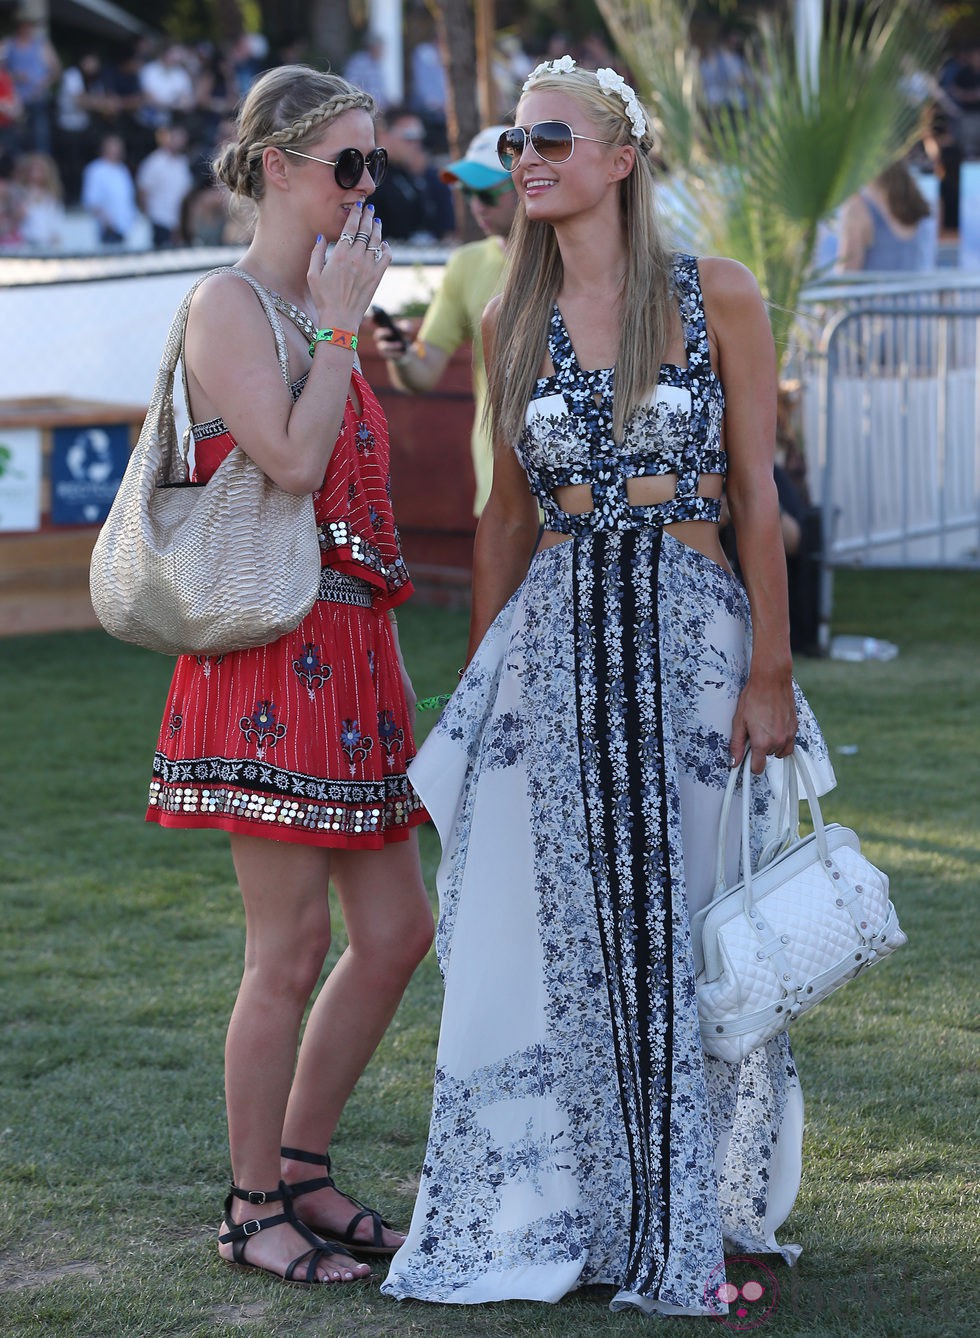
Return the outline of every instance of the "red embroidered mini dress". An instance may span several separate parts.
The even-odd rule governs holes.
[[[323,563],[318,597],[298,628],[264,647],[210,656],[180,656],[174,673],[154,761],[147,819],[169,827],[212,827],[284,841],[344,848],[376,848],[402,838],[426,817],[405,770],[415,752],[412,719],[406,702],[389,612],[413,592],[391,511],[388,434],[383,409],[356,368],[351,382],[362,407],[359,416],[350,398],[322,488],[313,495]],[[194,481],[206,482],[235,443],[222,419],[194,425]],[[291,388],[295,400],[303,390],[305,377]]]

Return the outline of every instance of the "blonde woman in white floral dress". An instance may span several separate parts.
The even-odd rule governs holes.
[[[496,437],[493,491],[477,532],[471,646],[463,682],[409,772],[442,837],[439,949],[446,990],[429,1142],[412,1226],[382,1288],[388,1295],[459,1304],[521,1298],[553,1301],[588,1283],[615,1287],[612,1305],[668,1314],[724,1314],[724,1253],[797,1255],[800,1247],[775,1241],[800,1184],[802,1095],[785,1035],[736,1066],[706,1057],[700,1044],[690,917],[711,898],[715,833],[729,767],[751,749],[757,842],[776,824],[766,762],[805,747],[824,791],[834,783],[824,743],[791,677],[785,568],[772,472],[777,374],[769,322],[754,278],[736,262],[669,253],[656,231],[648,121],[632,90],[613,71],[583,71],[566,57],[534,71],[498,151],[522,199],[508,284],[484,319]],[[723,484],[738,531],[745,589],[732,576],[719,545],[717,523]],[[536,547],[539,504],[545,532]]]

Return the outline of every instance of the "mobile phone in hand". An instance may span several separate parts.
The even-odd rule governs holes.
[[[374,304],[371,309],[371,315],[376,325],[385,330],[398,344],[401,352],[405,352],[407,348],[407,342],[403,333],[398,327],[392,317],[381,307]]]

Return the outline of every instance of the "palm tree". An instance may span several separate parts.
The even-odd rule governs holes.
[[[799,63],[788,24],[761,20],[750,63],[754,97],[708,120],[700,109],[697,55],[689,39],[690,0],[596,0],[619,49],[636,73],[657,122],[671,176],[669,194],[677,221],[688,244],[702,253],[730,255],[754,271],[767,297],[782,368],[786,365],[801,292],[814,270],[818,229],[852,195],[909,148],[921,125],[921,107],[910,92],[909,70],[931,69],[939,56],[940,33],[924,0],[830,0],[814,65],[816,77]]]

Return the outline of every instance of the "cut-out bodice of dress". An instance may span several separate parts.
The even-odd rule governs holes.
[[[691,520],[719,520],[720,500],[697,495],[701,474],[726,474],[727,459],[720,440],[725,393],[712,368],[697,263],[693,256],[679,255],[674,259],[673,284],[684,331],[686,366],[662,364],[655,392],[630,415],[621,442],[615,440],[613,429],[614,368],[585,371],[579,365],[558,306],[552,312],[548,346],[555,373],[537,380],[516,451],[544,513],[545,528],[562,533],[585,534],[599,530],[619,530]],[[660,475],[676,475],[675,496],[651,505],[632,505],[627,496],[629,479]],[[576,515],[563,511],[554,499],[555,488],[583,484],[591,486],[593,509]]]

